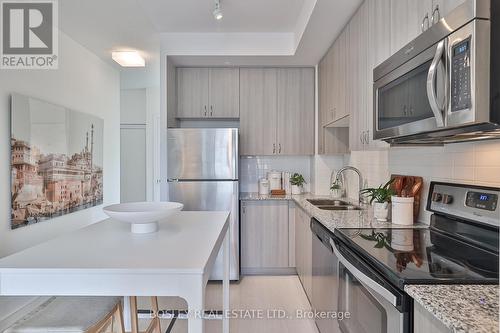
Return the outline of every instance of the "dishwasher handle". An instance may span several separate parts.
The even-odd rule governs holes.
[[[374,291],[386,300],[391,304],[396,307],[398,306],[397,301],[397,297],[391,292],[363,273],[353,265],[341,254],[336,245],[334,241],[330,238],[330,243],[332,247],[334,253],[338,259],[338,261],[344,265],[350,272],[353,276],[365,285]]]

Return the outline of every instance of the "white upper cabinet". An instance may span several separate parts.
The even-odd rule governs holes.
[[[239,68],[177,68],[177,118],[239,118]]]

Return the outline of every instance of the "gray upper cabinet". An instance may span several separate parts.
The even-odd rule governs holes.
[[[349,134],[349,146],[351,150],[362,150],[364,142],[363,135],[366,128],[366,120],[367,98],[366,90],[367,74],[367,67],[368,55],[364,50],[368,41],[366,34],[368,33],[367,28],[368,14],[365,3],[358,10],[349,23],[349,36],[347,45],[348,49],[348,64],[347,66],[349,74],[347,82],[348,83],[347,100],[347,106],[350,111]]]
[[[338,38],[334,45],[334,64],[333,87],[334,105],[333,103],[334,113],[334,122],[349,115],[349,111],[346,106],[347,84],[347,52],[348,48],[347,46],[349,30],[349,26],[346,26]]]
[[[326,55],[320,62],[318,66],[318,109],[319,107],[318,116],[318,130],[317,134],[318,140],[318,154],[325,154],[324,139],[324,128],[323,126],[326,122],[325,118],[327,111],[328,106],[328,102],[327,75],[327,60]]]
[[[241,155],[272,155],[276,153],[277,101],[277,69],[245,68],[240,68],[240,151]]]
[[[318,68],[318,80],[319,84],[318,91],[319,107],[318,118],[318,153],[330,155],[347,153],[349,150],[349,131],[346,118],[350,112],[348,105],[349,81],[353,74],[348,67],[349,27],[345,27],[339,36],[320,62]]]
[[[441,18],[445,17],[447,15],[457,7],[465,2],[467,0],[433,0],[432,3],[431,20],[432,18],[434,22],[436,22]]]
[[[239,118],[239,68],[210,68],[209,73],[209,107],[210,117],[217,118]]]
[[[320,75],[321,85],[323,89],[320,93],[320,109],[322,125],[327,125],[348,115],[349,113],[346,106],[346,95],[347,91],[346,87],[347,73],[346,71],[347,63],[348,28],[347,26],[341,33],[324,57],[321,62]]]
[[[277,119],[278,126],[277,133],[278,154],[287,155],[314,155],[314,88],[315,84],[314,79],[314,68],[283,68],[278,70],[278,85],[277,94],[278,98]]]
[[[240,150],[242,155],[314,155],[314,70],[310,68],[240,68]]]
[[[206,68],[177,68],[177,118],[200,118],[208,116],[208,109],[209,81],[209,70]]]
[[[449,14],[453,10],[466,1],[464,0],[390,0],[391,4],[390,12],[391,32],[391,54],[395,53],[420,34],[442,18]]]
[[[239,68],[177,68],[177,118],[239,118]]]

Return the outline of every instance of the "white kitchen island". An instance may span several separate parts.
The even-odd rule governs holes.
[[[181,212],[168,221],[161,222],[159,232],[151,234],[131,234],[129,225],[108,219],[1,259],[0,260],[0,296],[44,296],[48,295],[61,296],[176,296],[184,298],[187,302],[189,311],[188,328],[189,333],[200,333],[204,331],[203,310],[207,282],[220,249],[224,250],[223,311],[229,310],[229,212]],[[228,319],[223,315],[223,332],[227,333],[229,329]]]

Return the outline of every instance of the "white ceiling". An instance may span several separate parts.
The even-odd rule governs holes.
[[[213,0],[65,0],[59,2],[60,8],[59,13],[61,30],[111,64],[111,50],[135,49],[142,51],[148,64],[148,59],[159,56],[161,36],[168,36],[170,41],[176,41],[182,48],[171,50],[175,62],[184,65],[225,65],[229,62],[235,65],[315,65],[328,48],[359,5],[362,0],[221,0],[224,17],[219,23],[212,17]],[[182,53],[190,39],[192,44],[189,48],[192,52]],[[188,35],[197,38],[186,39]],[[200,39],[204,43],[194,43]]]
[[[220,0],[221,6],[224,16],[223,20],[215,21],[212,12],[214,8],[214,0],[141,0],[141,5],[148,17],[159,32],[286,32],[294,31],[305,0]]]
[[[235,56],[213,55],[209,56],[177,55],[169,57],[175,65],[182,66],[281,66],[293,66],[316,65],[340,33],[363,0],[317,0],[306,27],[296,48],[292,54],[285,56]]]

